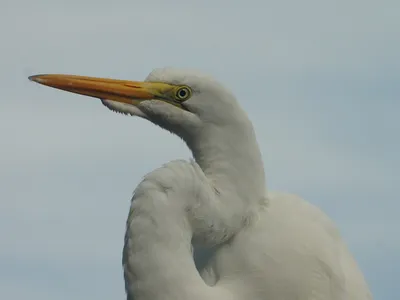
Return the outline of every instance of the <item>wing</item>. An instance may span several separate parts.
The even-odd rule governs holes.
[[[191,299],[233,299],[229,297],[221,296],[221,289],[210,290],[201,277],[195,266],[191,242],[192,237],[198,228],[198,224],[208,224],[208,220],[197,220],[194,216],[195,212],[205,210],[204,205],[209,205],[213,203],[210,186],[196,164],[192,162],[180,161],[173,161],[147,175],[135,190],[127,222],[122,262],[124,271],[125,285],[128,300],[132,300],[137,296],[141,299],[172,299],[176,300]],[[214,228],[211,223],[210,228]]]

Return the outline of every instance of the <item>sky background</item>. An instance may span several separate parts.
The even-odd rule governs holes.
[[[144,174],[170,160],[190,157],[190,153],[181,140],[143,120],[114,113],[101,105],[100,101],[48,88],[29,82],[27,76],[39,73],[64,73],[141,80],[154,68],[168,66],[195,68],[215,76],[235,93],[253,121],[265,161],[269,189],[296,193],[320,207],[336,222],[365,275],[376,300],[400,299],[400,227],[398,189],[400,182],[399,138],[400,122],[400,1],[343,0],[331,1],[312,0],[248,1],[222,0],[182,1],[22,0],[0,0],[0,253],[0,299],[64,300],[125,299],[121,262],[124,231],[132,192]]]

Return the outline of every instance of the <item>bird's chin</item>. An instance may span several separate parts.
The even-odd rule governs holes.
[[[146,119],[148,119],[145,113],[141,111],[139,107],[132,105],[114,101],[105,99],[101,99],[102,104],[111,110],[118,113],[129,115],[136,116]]]

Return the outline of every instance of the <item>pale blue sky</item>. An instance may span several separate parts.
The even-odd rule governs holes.
[[[270,189],[294,192],[322,208],[335,220],[365,274],[376,300],[400,299],[400,243],[397,188],[400,184],[399,136],[400,88],[400,2],[387,0],[319,1],[315,0],[247,1],[177,1],[11,0],[0,0],[0,92],[0,135],[2,139],[0,150],[0,299],[64,300],[95,299],[124,299],[121,257],[125,222],[133,189],[144,174],[172,159],[189,157],[190,153],[179,139],[144,121],[112,113],[95,100],[43,87],[28,81],[27,76],[37,73],[65,73],[141,80],[155,67],[171,66],[195,68],[212,74],[234,91],[254,122],[264,157]]]

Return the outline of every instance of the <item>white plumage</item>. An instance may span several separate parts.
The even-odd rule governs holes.
[[[30,78],[44,84],[87,95],[104,98],[103,104],[112,110],[145,118],[181,137],[193,153],[194,161],[172,161],[148,174],[135,190],[127,223],[123,256],[123,263],[127,296],[129,300],[243,300],[371,300],[372,296],[362,274],[331,220],[319,209],[293,194],[267,192],[263,163],[251,122],[231,93],[211,78],[194,72],[167,68],[154,70],[141,86],[155,97],[125,95],[125,87],[110,86],[107,82],[107,88],[95,86],[102,94],[79,90],[85,83],[68,80],[69,85],[55,84],[50,74]],[[193,261],[192,242],[196,245],[215,247],[215,254],[199,274]],[[181,101],[175,92],[181,87],[189,87],[190,96]],[[115,88],[124,97],[122,101],[109,91]],[[131,85],[136,89],[140,86],[136,83]],[[134,102],[128,99],[141,99]],[[160,87],[160,82],[167,85]]]

